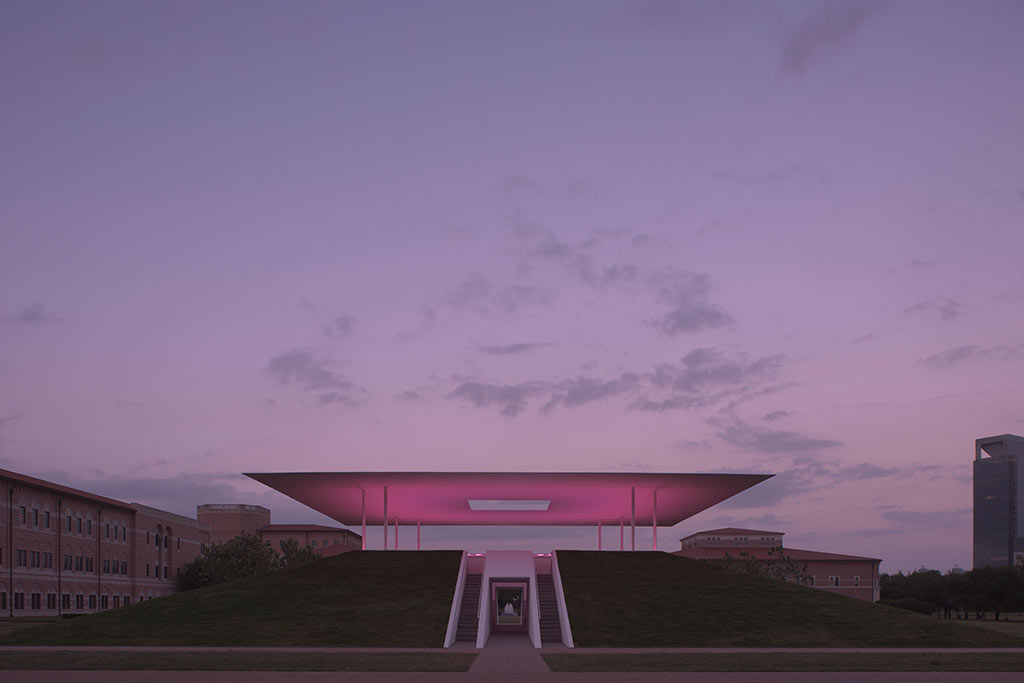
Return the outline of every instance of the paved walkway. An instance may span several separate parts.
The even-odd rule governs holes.
[[[449,650],[480,653],[468,673],[352,672],[272,672],[256,671],[234,672],[184,671],[0,671],[0,682],[53,683],[168,683],[184,680],[199,683],[324,683],[328,681],[368,681],[372,683],[441,683],[449,681],[479,681],[543,683],[617,682],[658,683],[664,681],[677,681],[685,683],[813,683],[819,681],[834,683],[975,683],[980,679],[988,683],[1024,683],[1024,672],[945,672],[795,672],[761,673],[722,672],[708,673],[668,672],[551,673],[541,658],[541,653],[570,652],[581,653],[783,653],[985,653],[1006,652],[1024,654],[1024,648],[614,648],[580,648],[571,650],[561,645],[547,645],[541,650],[534,648],[526,636],[521,634],[493,634],[483,650],[461,643]],[[52,651],[65,650],[129,652],[152,651],[175,652],[200,651],[360,652],[445,652],[436,648],[360,648],[128,647],[0,646],[0,651]]]

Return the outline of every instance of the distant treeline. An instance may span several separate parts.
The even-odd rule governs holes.
[[[967,618],[973,613],[976,619],[984,619],[987,613],[994,613],[995,619],[1007,613],[1024,611],[1024,566],[1012,567],[985,567],[959,573],[943,574],[936,570],[921,570],[910,573],[882,574],[880,583],[881,597],[880,602],[891,606],[949,618]]]

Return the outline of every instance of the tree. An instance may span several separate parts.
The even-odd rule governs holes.
[[[277,569],[281,564],[275,552],[257,536],[244,533],[227,542],[208,546],[204,552],[191,563],[187,564],[179,580],[179,585],[182,590],[187,590],[213,584],[222,583],[240,578],[262,574]]]
[[[281,542],[281,553],[280,562],[282,566],[287,567],[297,566],[320,558],[310,545],[301,546],[293,539],[287,539]]]
[[[808,576],[806,567],[790,556],[778,545],[769,549],[767,558],[756,558],[746,551],[741,551],[737,557],[733,557],[728,553],[716,563],[728,570],[757,575],[776,580],[804,583]]]

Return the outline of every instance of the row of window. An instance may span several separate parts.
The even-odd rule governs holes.
[[[16,549],[16,566],[23,567],[53,569],[53,553],[40,551],[29,551],[22,549]],[[75,571],[94,572],[94,558],[88,556],[64,554],[63,571]],[[103,559],[103,574],[128,575],[129,570],[127,561]],[[161,578],[161,566],[155,566],[152,575],[157,578]],[[163,579],[168,578],[169,574],[168,566],[164,565],[162,569]],[[151,575],[150,563],[146,563],[146,578]],[[3,561],[3,548],[0,546],[0,565]]]
[[[159,548],[162,542],[163,548],[168,548],[171,538],[170,534],[162,535],[156,532],[153,544]],[[146,543],[147,545],[151,543],[151,532],[147,531],[146,538]],[[179,535],[177,539],[177,549],[181,550],[181,539]]]
[[[50,511],[43,511],[33,508],[31,512],[31,527],[49,529],[51,525]],[[105,538],[126,541],[127,537],[127,527],[115,524],[105,523]],[[66,515],[67,532],[83,533],[83,519],[79,517],[73,519],[71,515]],[[26,506],[20,506],[22,525],[28,526],[29,512]],[[92,520],[84,520],[85,535],[92,536]],[[110,534],[113,528],[113,535]]]
[[[51,552],[35,551],[37,550],[28,551],[21,549],[16,549],[16,566],[21,567],[52,569],[53,565],[53,555]],[[2,562],[2,548],[0,548],[0,562]]]
[[[104,559],[103,562],[103,573],[108,574],[115,574],[128,575],[128,565],[127,561]]]
[[[131,605],[131,596],[126,594],[110,596],[103,594],[99,600],[99,608],[103,610],[123,606]],[[29,610],[42,610],[42,593],[35,592],[29,594]],[[14,592],[12,596],[12,608],[18,610],[25,610],[25,592]],[[46,610],[57,610],[57,595],[51,592],[46,594]],[[74,610],[85,610],[86,598],[84,594],[79,593],[74,596]],[[67,610],[72,608],[72,595],[65,592],[61,597],[61,609]],[[94,593],[88,596],[88,609],[96,610],[97,606],[97,597]],[[8,593],[0,591],[0,610],[7,609]],[[140,595],[139,600],[144,600],[144,596]]]
[[[840,576],[832,575],[827,576],[827,582],[825,585],[833,587],[840,587],[845,582]],[[847,585],[858,587],[861,585],[860,576],[855,575]],[[806,585],[812,586],[816,585],[816,575],[809,575],[806,579]],[[871,586],[875,585],[874,579]]]

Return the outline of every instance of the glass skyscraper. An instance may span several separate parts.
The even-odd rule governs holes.
[[[1006,434],[977,439],[973,475],[974,492],[973,563],[974,568],[993,566],[1013,566],[1016,553],[1024,553],[1024,467],[1018,467],[1018,463],[1024,464],[1024,437]]]

